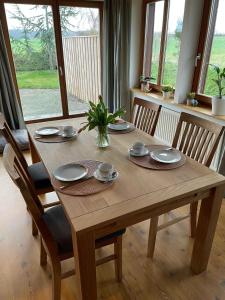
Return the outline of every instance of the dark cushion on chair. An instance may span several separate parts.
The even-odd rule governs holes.
[[[42,189],[49,188],[51,187],[51,183],[47,172],[42,162],[37,162],[39,163],[35,163],[29,166],[28,167],[28,171],[31,177],[32,178],[36,189]]]
[[[58,246],[59,251],[62,255],[63,254],[74,251],[73,250],[72,241],[71,228],[61,205],[57,205],[49,209],[43,214],[43,218],[51,233],[54,239]],[[104,241],[111,238],[119,236],[125,233],[125,229],[122,229],[104,237],[100,239],[96,240],[96,242]]]
[[[12,133],[16,140],[21,150],[28,150],[29,148],[29,143],[27,131],[26,129],[16,129],[18,130],[13,130]],[[7,142],[3,136],[0,136],[0,153],[3,153],[4,149],[5,146]]]

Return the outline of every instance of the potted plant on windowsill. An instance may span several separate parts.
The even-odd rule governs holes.
[[[191,92],[187,94],[187,104],[188,106],[192,106],[193,104],[194,99],[195,101],[195,93],[193,92]]]
[[[168,85],[166,85],[162,87],[162,89],[163,99],[166,100],[170,98],[171,97],[174,90],[172,86]]]
[[[216,73],[217,78],[216,79],[212,79],[217,86],[218,90],[218,95],[213,97],[212,98],[212,114],[215,115],[225,115],[225,97],[223,94],[224,87],[223,84],[225,77],[225,69],[224,67],[222,71],[221,68],[219,66],[210,64],[213,68],[213,69]]]
[[[97,145],[98,147],[103,148],[109,146],[109,139],[108,132],[107,128],[108,124],[116,122],[116,118],[123,116],[126,112],[123,108],[120,109],[114,113],[109,113],[108,109],[103,101],[103,100],[102,96],[99,96],[99,102],[97,105],[90,101],[89,103],[90,107],[89,111],[85,114],[87,117],[87,122],[82,123],[85,124],[79,131],[79,133],[88,128],[89,131],[95,128],[97,129],[97,139],[96,137]]]

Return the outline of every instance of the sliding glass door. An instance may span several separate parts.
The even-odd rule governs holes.
[[[11,63],[15,70],[16,78],[22,110],[26,121],[42,120],[54,118],[65,118],[77,114],[84,113],[88,108],[88,101],[98,102],[98,96],[101,92],[101,66],[100,43],[100,26],[102,3],[96,2],[87,5],[87,2],[76,2],[76,6],[67,5],[67,1],[59,0],[57,4],[48,5],[49,2],[43,0],[37,1],[34,5],[32,1],[25,1],[30,4],[11,3],[4,3],[5,12],[4,17],[6,25],[4,29],[8,38],[9,50],[13,58],[13,63]]]
[[[100,14],[99,9],[95,8],[61,6],[60,9],[60,19],[62,34],[63,55],[64,59],[65,75],[67,91],[67,95],[69,108],[69,114],[72,114],[87,111],[88,107],[88,101],[92,101],[96,103],[98,100],[98,96],[101,92],[100,67]]]
[[[56,52],[55,39],[52,10],[51,6],[47,5],[8,4],[5,4],[6,15],[11,46],[14,62],[21,103],[25,120],[31,120],[62,116],[61,96],[60,92]]]

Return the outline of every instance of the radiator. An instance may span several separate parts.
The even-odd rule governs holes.
[[[156,128],[155,137],[164,143],[168,145],[171,145],[174,137],[175,132],[179,119],[179,112],[174,111],[167,108],[162,108],[159,118],[158,123]],[[221,141],[218,146],[218,148],[212,161],[210,168],[214,170],[217,170],[218,165],[219,161],[219,157],[221,148]]]

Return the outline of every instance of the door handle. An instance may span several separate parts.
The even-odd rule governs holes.
[[[61,66],[59,66],[60,76],[63,76],[63,70]]]

